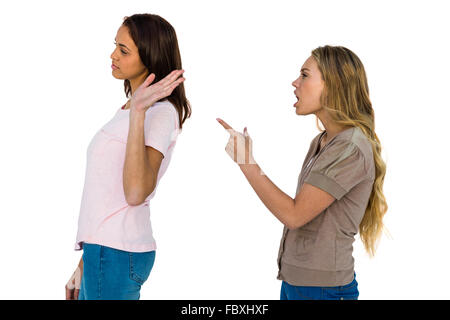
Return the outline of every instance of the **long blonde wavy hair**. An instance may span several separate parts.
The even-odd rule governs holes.
[[[331,46],[325,45],[312,50],[312,56],[317,63],[324,82],[324,87],[321,98],[321,106],[326,110],[337,124],[345,126],[358,126],[371,143],[374,157],[375,169],[375,178],[373,187],[365,213],[359,227],[360,237],[366,250],[372,258],[375,254],[376,246],[384,228],[383,219],[388,207],[383,191],[383,186],[386,170],[386,165],[381,156],[381,144],[375,132],[375,126],[374,111],[369,96],[369,91],[367,79],[364,67],[359,58],[350,50],[341,46]],[[320,128],[316,117],[316,123],[319,130],[324,131]]]

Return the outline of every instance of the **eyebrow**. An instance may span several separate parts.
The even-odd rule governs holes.
[[[131,52],[131,51],[126,45],[119,43],[119,46],[125,47],[127,49]],[[113,39],[116,41],[116,38]]]
[[[303,68],[300,70],[301,72],[305,70],[310,71],[308,68]]]

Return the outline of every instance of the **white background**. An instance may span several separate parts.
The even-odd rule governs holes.
[[[262,203],[238,167],[224,150],[229,134],[214,118],[221,117],[240,132],[246,125],[253,140],[254,157],[269,178],[284,192],[294,198],[299,173],[311,140],[318,134],[314,115],[300,116],[295,115],[292,81],[298,77],[299,69],[315,47],[327,44],[347,46],[359,56],[366,69],[376,121],[376,132],[381,141],[387,166],[384,189],[389,208],[385,222],[392,237],[382,236],[376,257],[370,260],[358,237],[354,245],[355,266],[361,299],[449,299],[449,254],[448,163],[449,71],[448,12],[445,1],[222,1],[148,1],[0,1],[1,138],[2,144],[1,170],[0,273],[0,299],[65,299],[64,286],[80,260],[81,251],[73,251],[86,164],[86,150],[91,138],[126,101],[122,81],[112,77],[110,69],[114,38],[124,16],[136,13],[155,13],[167,19],[176,29],[186,78],[185,87],[194,113],[185,123],[168,169],[151,204],[151,219],[158,248],[154,267],[141,292],[141,299],[279,299],[281,281],[276,279],[278,249],[283,226]]]

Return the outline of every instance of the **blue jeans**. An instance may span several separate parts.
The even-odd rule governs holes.
[[[297,286],[291,285],[284,281],[282,281],[280,296],[280,300],[357,300],[359,295],[358,286],[356,279],[356,273],[353,280],[353,281],[348,284],[341,286],[330,287],[310,286]]]
[[[141,287],[148,278],[154,263],[155,257],[155,251],[143,252],[128,252],[96,244],[83,243],[83,271],[78,300],[139,300]]]

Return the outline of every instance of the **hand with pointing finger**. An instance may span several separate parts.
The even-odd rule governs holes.
[[[217,120],[230,134],[228,142],[225,149],[231,158],[238,164],[256,164],[256,163],[253,157],[252,144],[252,140],[248,134],[247,129],[248,128],[244,128],[244,133],[237,132],[229,125],[221,119],[217,118]]]
[[[164,78],[156,83],[152,85],[150,85],[156,77],[154,73],[151,73],[141,85],[137,88],[132,97],[130,103],[130,111],[136,110],[134,111],[145,112],[149,108],[155,103],[161,99],[170,96],[173,90],[181,83],[186,79],[181,76],[184,72],[184,70],[174,70],[168,75]]]

